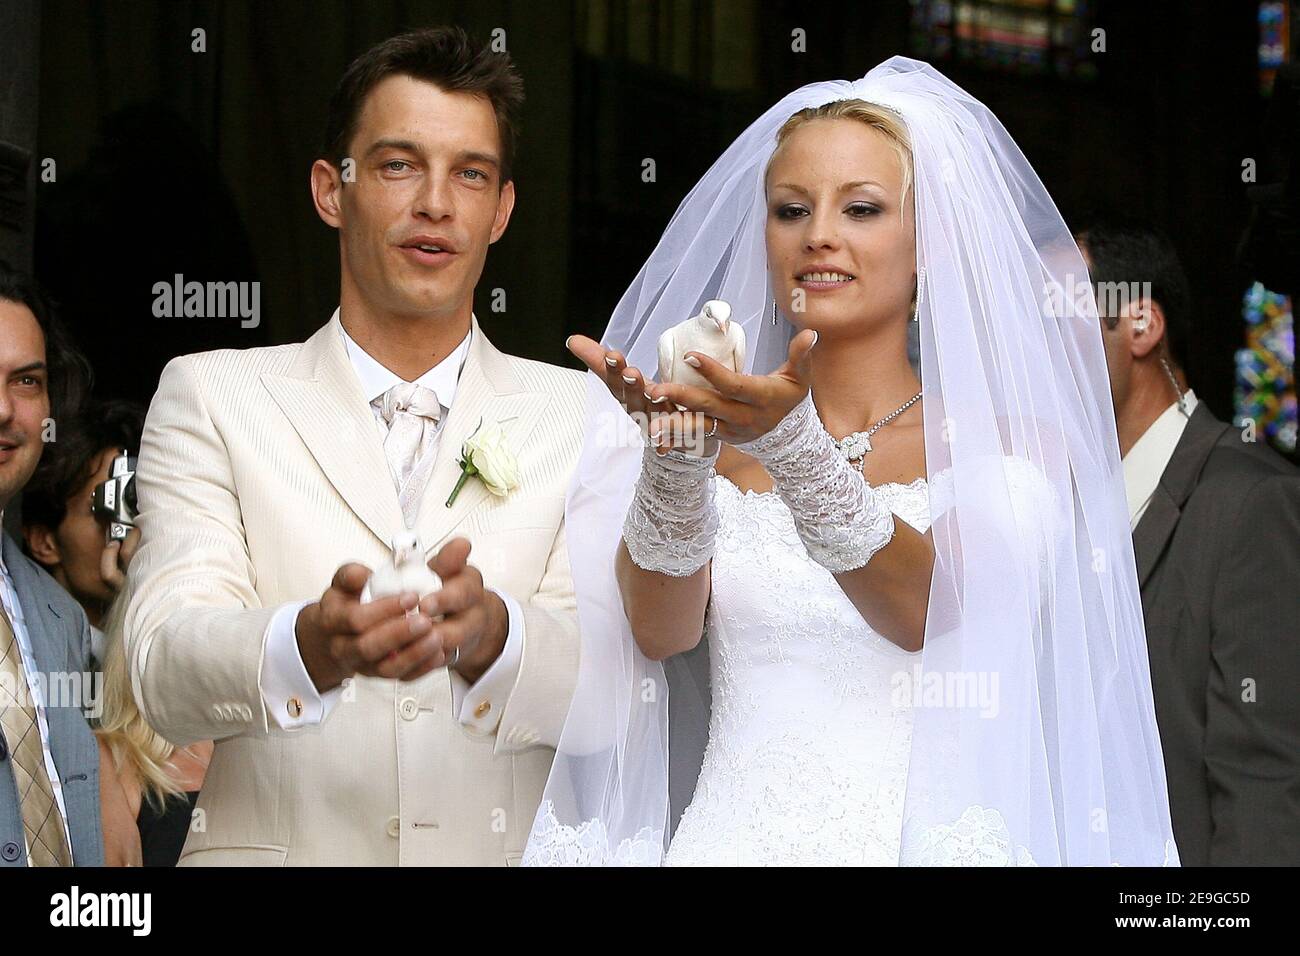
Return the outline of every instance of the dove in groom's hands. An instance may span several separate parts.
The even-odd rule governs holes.
[[[399,595],[404,592],[414,592],[421,598],[442,589],[442,580],[427,566],[415,534],[408,530],[395,535],[392,543],[393,551],[391,563],[377,569],[367,582],[360,599],[363,604],[379,598]]]
[[[300,656],[313,683],[319,691],[331,689],[353,674],[411,681],[443,666],[453,666],[472,684],[498,656],[508,633],[509,615],[500,595],[484,587],[481,572],[467,561],[472,546],[466,538],[454,538],[443,545],[428,566],[429,577],[409,567],[409,554],[399,572],[396,565],[373,574],[368,567],[352,561],[341,566],[319,601],[305,605],[294,622]],[[390,584],[403,577],[400,592],[385,596],[377,593],[391,574]],[[370,583],[376,592],[367,603],[362,597]],[[436,580],[442,586],[429,590],[430,580]],[[423,560],[416,544],[415,561]]]

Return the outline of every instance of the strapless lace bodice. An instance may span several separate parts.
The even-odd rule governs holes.
[[[709,740],[695,793],[672,840],[665,862],[671,865],[766,864],[897,864],[912,717],[895,676],[910,671],[919,655],[905,652],[869,628],[830,573],[810,559],[798,536],[789,510],[775,493],[745,493],[721,476],[715,478],[720,523],[711,572],[712,592],[707,618],[712,700]],[[922,480],[876,486],[898,517],[922,532],[929,526],[927,484]]]

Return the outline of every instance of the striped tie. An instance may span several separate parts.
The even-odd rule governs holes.
[[[0,604],[0,727],[8,744],[18,790],[29,866],[70,866],[71,858],[62,821],[46,766],[35,709],[27,700],[29,696],[16,635],[4,608]]]

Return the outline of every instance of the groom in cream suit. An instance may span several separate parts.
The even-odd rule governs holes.
[[[510,165],[521,84],[508,59],[448,28],[398,36],[376,46],[350,66],[331,102],[325,157],[312,166],[312,190],[317,213],[340,233],[341,307],[305,344],[181,356],[167,364],[148,415],[137,476],[142,542],[129,573],[130,600],[123,627],[134,692],[148,723],[176,744],[215,738],[215,749],[182,865],[503,865],[519,860],[576,680],[578,645],[576,609],[564,536],[564,494],[582,442],[584,385],[579,373],[502,354],[488,341],[470,308],[488,248],[505,230],[515,200]],[[369,571],[390,560],[393,536],[411,526],[445,587],[418,605],[414,594],[359,603]],[[463,443],[481,426],[499,425],[518,468],[518,485],[501,496],[472,476],[448,507]]]

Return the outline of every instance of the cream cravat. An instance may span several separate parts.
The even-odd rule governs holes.
[[[52,786],[47,770],[34,707],[9,693],[10,686],[25,698],[27,685],[15,632],[4,609],[0,606],[0,684],[0,724],[10,751],[10,758],[18,791],[29,866],[71,866],[71,856]]]
[[[388,429],[384,444],[385,456],[397,490],[402,511],[408,528],[414,528],[423,489],[432,467],[434,448],[442,409],[436,394],[431,389],[409,382],[401,382],[391,387],[376,401]]]

